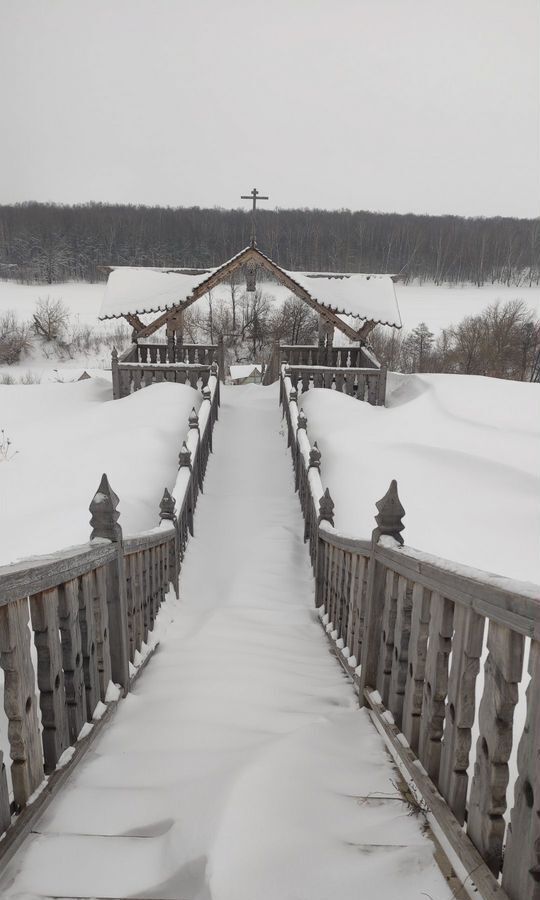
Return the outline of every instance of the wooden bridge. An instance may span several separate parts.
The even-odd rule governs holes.
[[[175,484],[156,504],[157,526],[139,535],[122,535],[117,496],[104,475],[92,501],[89,543],[0,569],[0,644],[10,757],[3,760],[0,781],[0,893],[7,900],[24,897],[273,900],[338,897],[374,896],[385,878],[400,897],[461,897],[536,900],[540,897],[540,606],[532,588],[435,558],[403,544],[403,510],[394,481],[379,503],[371,541],[339,533],[334,526],[334,508],[319,449],[309,440],[309,424],[301,408],[301,391],[327,385],[375,404],[384,402],[383,372],[342,360],[281,359],[279,391],[303,522],[289,481],[274,388],[224,388],[219,427],[220,375],[213,349],[202,359],[151,357],[117,361],[115,393],[118,398],[162,378],[190,382],[201,389],[201,406],[187,421]],[[514,733],[514,714],[527,646],[529,655],[526,723],[522,733]],[[518,741],[518,782],[510,790],[508,763]],[[171,621],[160,645],[157,635],[164,614]],[[478,676],[487,639],[483,684]],[[286,824],[293,821],[294,849]],[[479,739],[471,746],[475,719]]]

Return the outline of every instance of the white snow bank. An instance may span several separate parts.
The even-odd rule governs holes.
[[[113,401],[110,382],[99,377],[79,382],[60,384],[0,386],[0,426],[12,442],[11,449],[17,453],[8,461],[0,462],[0,495],[2,499],[2,514],[0,518],[0,565],[19,558],[59,550],[66,546],[88,541],[90,533],[88,508],[103,472],[107,473],[111,485],[120,498],[120,522],[126,535],[158,524],[159,503],[165,486],[172,487],[176,476],[178,452],[188,429],[188,417],[192,407],[200,404],[200,395],[189,386],[164,383],[148,387],[124,399]]]
[[[384,495],[392,478],[397,478],[400,497],[406,511],[404,539],[408,545],[435,555],[520,580],[540,582],[538,502],[540,498],[540,386],[475,376],[445,375],[389,375],[387,408],[376,408],[331,390],[317,389],[303,395],[301,403],[308,418],[308,434],[312,442],[316,439],[322,454],[321,476],[335,503],[335,519],[338,530],[363,538],[369,537],[374,526],[375,502]]]

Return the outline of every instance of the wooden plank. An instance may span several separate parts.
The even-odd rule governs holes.
[[[540,766],[539,762],[540,740],[540,643],[535,641],[531,643],[528,669],[530,680],[527,690],[527,710],[524,730],[519,743],[517,759],[518,777],[515,787],[515,801],[507,837],[502,880],[503,887],[512,900],[537,900],[540,896]]]
[[[459,822],[463,824],[465,817],[468,777],[467,773],[471,743],[471,730],[474,723],[476,706],[475,699],[475,687],[480,665],[484,631],[484,619],[469,609],[456,605],[454,613],[454,636],[452,644],[452,660],[449,678],[439,781],[439,788]]]
[[[4,707],[8,721],[8,736],[12,761],[11,772],[14,800],[17,807],[21,809],[43,780],[44,774],[42,750],[37,711],[37,699],[35,693],[35,675],[31,659],[28,600],[21,599],[0,607],[0,664],[5,673],[4,694]]]
[[[425,672],[431,603],[431,594],[422,585],[415,583],[412,593],[411,628],[408,655],[407,677],[405,687],[402,720],[402,730],[414,752],[418,752],[420,721],[422,710]]]
[[[81,635],[81,643],[83,658],[83,666],[86,696],[87,721],[90,721],[100,698],[100,687],[97,642],[94,611],[95,593],[95,575],[92,571],[82,576],[79,590],[79,620]]]
[[[97,655],[101,700],[105,701],[106,692],[111,678],[111,663],[109,639],[109,624],[107,600],[107,572],[105,567],[100,567],[94,574],[95,579],[94,588],[94,619],[97,647]]]
[[[424,682],[422,711],[419,736],[419,758],[433,782],[438,785],[442,737],[445,713],[445,702],[448,685],[448,660],[451,649],[451,642],[453,630],[453,604],[447,599],[433,592],[431,599],[431,610]]]
[[[402,550],[395,550],[377,545],[375,552],[377,560],[413,581],[419,583],[433,591],[440,593],[451,600],[472,609],[479,614],[526,636],[540,638],[540,603],[527,590],[533,586],[525,584],[522,592],[510,589],[515,583],[501,576],[497,580],[488,578],[482,580],[483,573],[478,570],[461,567],[461,572],[452,571],[450,562],[446,568],[428,560],[418,559],[408,553],[406,548]]]
[[[58,588],[49,590],[30,597],[30,610],[32,626],[37,654],[37,677],[41,714],[44,767],[46,773],[53,772],[61,756],[70,744],[61,644],[60,640],[58,606]]]
[[[79,582],[75,579],[68,582],[59,589],[58,600],[60,631],[61,635],[65,689],[68,713],[69,729],[71,742],[75,743],[87,718],[86,699],[81,632],[79,621]]]
[[[412,598],[412,586],[404,577],[398,576],[396,613],[393,643],[393,653],[389,692],[388,706],[398,726],[401,727],[403,706],[408,665],[408,654],[411,630]]]
[[[114,558],[115,551],[111,544],[103,543],[89,543],[65,549],[57,553],[41,556],[6,566],[0,567],[0,606],[58,586],[66,581],[92,570]]]
[[[504,814],[507,806],[506,795],[509,777],[508,762],[512,748],[514,708],[518,699],[518,684],[522,676],[524,644],[523,636],[515,633],[496,623],[490,621],[487,640],[488,654],[485,665],[484,688],[478,711],[479,735],[476,748],[476,758],[470,795],[467,833],[495,875],[499,873],[502,863],[502,852],[505,829]]]
[[[397,611],[398,576],[388,569],[386,576],[383,611],[380,636],[380,644],[377,676],[375,685],[381,696],[384,704],[388,706],[393,657],[395,628]]]

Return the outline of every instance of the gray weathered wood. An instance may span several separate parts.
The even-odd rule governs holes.
[[[86,698],[81,632],[79,620],[79,584],[77,579],[68,582],[59,589],[58,599],[59,603],[59,620],[61,637],[65,687],[71,743],[75,743],[82,728],[87,719]]]
[[[412,600],[412,588],[405,578],[398,577],[396,612],[393,645],[393,653],[389,691],[388,706],[398,726],[402,725],[402,715],[408,664],[408,656],[411,628]]]
[[[32,626],[37,654],[37,677],[41,713],[44,766],[46,774],[54,771],[59,759],[70,743],[63,668],[62,651],[59,628],[58,589],[54,588],[30,597],[30,610]]]
[[[449,678],[444,733],[442,744],[441,763],[439,779],[439,788],[459,822],[463,824],[465,818],[468,777],[467,773],[471,743],[471,730],[474,723],[476,706],[475,687],[480,665],[484,631],[484,619],[469,609],[456,605],[454,613],[454,636],[452,644],[452,660]]]
[[[35,689],[35,675],[31,660],[28,600],[24,599],[12,602],[0,608],[0,664],[5,672],[4,695],[4,706],[8,722],[8,736],[12,761],[11,772],[14,800],[17,807],[22,808],[44,779],[42,748],[39,730]]]
[[[100,699],[100,687],[98,661],[98,653],[94,605],[96,601],[96,581],[94,572],[84,574],[81,578],[79,589],[79,622],[80,626],[86,699],[87,720],[91,722],[93,714]]]
[[[387,570],[384,595],[384,606],[381,625],[380,640],[380,647],[378,657],[378,667],[375,685],[381,696],[384,704],[388,706],[393,657],[397,604],[398,576]]]
[[[426,661],[422,711],[419,736],[419,758],[433,782],[438,783],[441,749],[441,741],[443,730],[445,711],[445,702],[448,685],[448,665],[453,629],[453,604],[447,599],[433,592],[431,599],[431,610]]]
[[[405,686],[402,719],[402,730],[412,749],[417,753],[418,749],[420,726],[420,719],[422,711],[425,671],[431,604],[431,594],[421,584],[414,584],[412,594],[411,627],[408,654],[407,676]]]
[[[494,874],[498,874],[502,864],[502,851],[505,828],[504,814],[507,806],[506,795],[509,775],[508,764],[512,746],[514,708],[518,699],[518,684],[522,676],[524,644],[524,637],[490,621],[487,640],[488,654],[485,665],[484,688],[478,712],[479,734],[476,749],[476,758],[469,802],[468,834]]]
[[[531,644],[528,669],[530,680],[527,690],[527,709],[525,727],[519,743],[517,756],[518,776],[515,786],[515,797],[504,857],[502,884],[511,900],[539,900],[540,896],[540,642],[534,640]]]
[[[97,655],[101,700],[104,701],[111,677],[111,662],[109,636],[109,625],[107,595],[107,567],[101,567],[93,573],[94,579],[94,618],[97,648]]]

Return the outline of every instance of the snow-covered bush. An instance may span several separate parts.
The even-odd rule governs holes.
[[[32,343],[31,326],[27,323],[18,321],[13,310],[9,310],[0,315],[0,364],[6,364],[10,365],[18,362],[22,354],[30,350]]]
[[[34,323],[34,329],[37,335],[41,337],[47,342],[60,341],[64,342],[68,327],[70,317],[69,310],[61,299],[54,300],[49,296],[38,299],[33,317]]]

